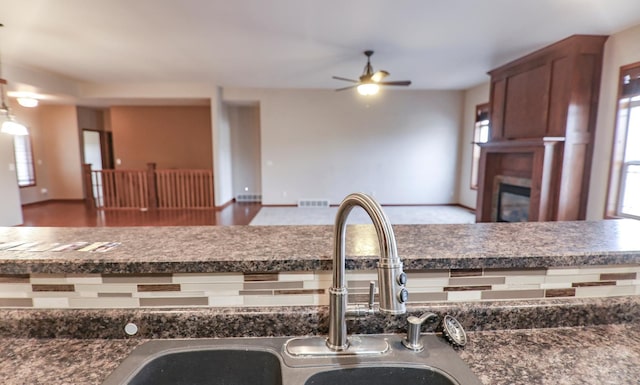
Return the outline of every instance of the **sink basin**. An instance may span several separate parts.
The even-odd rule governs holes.
[[[282,378],[280,362],[274,354],[263,351],[229,350],[203,350],[172,353],[160,356],[143,366],[127,384],[132,385],[214,385],[218,384],[249,385],[259,384],[270,385],[282,385]]]
[[[421,352],[415,352],[402,347],[402,335],[388,334],[367,336],[385,342],[389,348],[384,353],[365,355],[327,356],[295,356],[287,353],[286,347],[293,339],[283,337],[263,338],[181,339],[149,341],[137,347],[110,375],[102,385],[243,385],[247,384],[284,385],[324,385],[343,384],[356,385],[419,384],[440,385],[482,385],[479,380],[451,347],[440,337],[430,334],[421,337],[426,349]],[[360,338],[354,334],[353,339]]]
[[[439,371],[429,368],[387,367],[358,367],[356,368],[351,368],[321,372],[313,375],[306,381],[305,385],[331,385],[338,384],[361,385],[386,385],[409,384],[448,385],[460,385],[449,376]]]

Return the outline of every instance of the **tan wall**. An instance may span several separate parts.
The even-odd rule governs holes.
[[[437,90],[400,90],[386,89],[374,98],[363,98],[355,92],[337,93],[331,90],[257,89],[225,89],[224,99],[229,103],[241,103],[245,101],[258,101],[260,106],[261,178],[263,204],[295,204],[300,199],[326,199],[338,205],[347,194],[358,191],[374,195],[381,204],[441,204],[456,203],[456,193],[459,133],[465,92]]]
[[[628,29],[610,36],[605,45],[597,122],[588,201],[587,212],[587,220],[594,220],[603,219],[605,211],[612,151],[615,129],[615,120],[617,109],[617,100],[618,84],[620,67],[640,61],[640,25]]]
[[[99,109],[83,107],[77,107],[78,121],[78,125],[80,129],[87,129],[91,130],[104,131],[104,124],[103,111]]]
[[[27,109],[16,105],[12,106],[17,118],[28,127],[31,139],[36,178],[36,186],[20,188],[20,198],[22,205],[52,199],[83,199],[83,192],[81,168],[80,147],[76,107],[71,105],[41,105],[36,108]]]
[[[460,204],[470,208],[476,208],[477,190],[471,188],[471,173],[473,144],[476,114],[476,107],[478,104],[489,103],[490,83],[486,82],[465,91],[463,118],[463,124],[461,127],[459,145],[459,156],[458,191],[457,202]]]
[[[111,107],[110,112],[111,129],[113,133],[114,153],[116,160],[116,169],[145,169],[148,162],[155,162],[158,168],[165,169],[212,169],[211,107],[205,106],[145,107]]]
[[[75,106],[44,105],[38,107],[40,116],[40,128],[39,139],[40,147],[44,149],[42,163],[48,185],[48,199],[83,199],[82,171],[80,143],[78,128],[78,120]]]

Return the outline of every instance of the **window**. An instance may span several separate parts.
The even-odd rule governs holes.
[[[619,87],[619,94],[616,133],[613,156],[611,181],[607,214],[617,216],[636,218],[640,219],[640,62],[632,65],[621,68],[621,79]]]
[[[472,156],[471,181],[471,189],[478,189],[478,177],[479,167],[480,151],[481,149],[479,143],[486,143],[489,138],[489,104],[484,104],[476,106],[476,116],[474,128]]]
[[[16,165],[16,169],[18,184],[21,187],[33,186],[36,184],[33,157],[30,136],[26,135],[16,135],[14,138],[14,149]]]

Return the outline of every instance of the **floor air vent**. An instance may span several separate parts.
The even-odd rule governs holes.
[[[298,203],[298,207],[313,208],[325,208],[329,207],[329,200],[321,200],[305,199],[303,200],[299,200]]]
[[[260,194],[238,194],[236,198],[236,202],[261,202],[262,200],[262,195]]]

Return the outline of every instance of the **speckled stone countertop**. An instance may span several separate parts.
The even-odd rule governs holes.
[[[618,385],[638,385],[640,381],[640,324],[598,326],[575,328],[537,329],[470,333],[470,343],[460,354],[483,383],[489,385],[599,385],[603,384]]]
[[[265,306],[253,308],[178,308],[156,309],[0,309],[0,338],[122,339],[127,337],[123,330],[127,323],[134,323],[139,327],[135,338],[208,338],[324,335],[328,334],[328,306],[306,306],[272,307]],[[584,326],[609,324],[640,323],[640,295],[603,298],[526,300],[516,301],[433,303],[414,304],[407,307],[408,314],[418,316],[426,311],[434,312],[442,318],[447,313],[459,319],[467,331],[480,331]],[[406,316],[385,315],[378,312],[363,321],[348,321],[350,332],[360,334],[398,333],[406,332]]]
[[[640,377],[640,324],[631,324],[565,328],[482,332],[469,333],[470,343],[459,354],[485,385],[599,385],[603,384],[620,385],[637,385]],[[3,385],[48,384],[99,385],[133,349],[146,340],[60,339],[10,339],[0,339],[0,381]]]
[[[9,274],[42,273],[149,273],[178,272],[252,272],[316,270],[330,270],[333,243],[332,226],[204,226],[197,227],[75,228],[0,228],[0,242],[18,241],[51,243],[92,242],[121,242],[119,246],[105,253],[72,251],[58,252],[14,251],[0,250],[0,273]],[[488,223],[465,225],[398,225],[394,227],[399,253],[407,269],[440,268],[516,268],[640,263],[640,221],[628,220],[608,220],[602,221],[523,223]],[[346,251],[348,269],[369,269],[376,265],[378,249],[377,240],[372,225],[353,225],[348,228]]]

